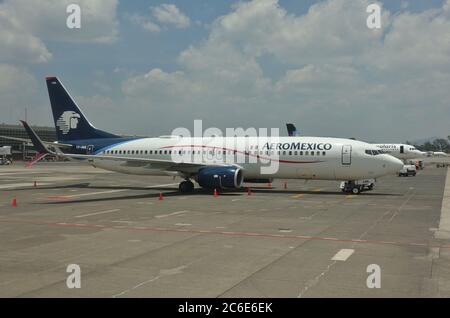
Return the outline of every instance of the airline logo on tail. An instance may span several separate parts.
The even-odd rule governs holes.
[[[77,127],[79,122],[79,118],[82,117],[77,113],[73,111],[65,111],[56,122],[56,126],[61,130],[62,134],[68,134],[70,130],[78,128]]]

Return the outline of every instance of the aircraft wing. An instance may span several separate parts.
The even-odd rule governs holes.
[[[0,135],[0,138],[11,140],[24,142],[25,143],[31,143],[31,140],[29,139],[20,138],[14,137],[4,136]]]
[[[31,139],[21,138],[16,137],[4,136],[0,135],[0,138],[2,138],[10,140],[18,141],[26,143],[32,144],[32,140]],[[52,142],[42,141],[43,144],[56,147],[60,147],[64,148],[64,147],[68,148],[73,146],[70,144],[66,144],[56,143]]]
[[[159,168],[174,171],[183,171],[190,170],[193,168],[199,168],[207,166],[225,166],[225,164],[210,164],[190,162],[178,162],[170,160],[152,159],[147,158],[125,157],[113,156],[95,155],[73,154],[68,154],[60,152],[55,152],[49,149],[29,125],[25,121],[21,121],[28,134],[30,137],[33,144],[39,153],[49,153],[61,157],[77,159],[104,160],[112,160],[124,162],[129,165],[147,165],[151,167]]]

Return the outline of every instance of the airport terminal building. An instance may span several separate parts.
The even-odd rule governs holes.
[[[35,151],[32,145],[24,143],[20,141],[11,140],[0,138],[0,147],[5,146],[11,146],[12,155],[14,159],[26,159],[35,155]],[[29,139],[29,138],[23,126],[19,125],[0,124],[0,136],[6,136],[10,137],[19,138]],[[33,128],[43,141],[51,141],[56,141],[56,133],[54,127],[43,127],[33,126]]]

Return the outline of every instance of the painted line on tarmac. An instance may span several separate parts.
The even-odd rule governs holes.
[[[177,211],[172,213],[160,215],[156,215],[155,218],[163,218],[177,215],[184,214],[190,211],[186,210],[183,210],[181,211]]]
[[[93,192],[80,194],[68,195],[62,195],[48,196],[49,199],[59,199],[66,200],[74,198],[82,197],[87,196],[92,196],[102,194],[106,194],[122,192],[127,191],[127,189],[122,189],[118,190],[113,190],[97,192]]]
[[[0,189],[12,189],[26,187],[34,187],[34,183],[30,182],[26,183],[18,183],[4,184],[0,185]],[[39,185],[50,185],[53,183],[39,183]]]
[[[307,236],[299,235],[284,235],[267,233],[247,232],[242,232],[220,231],[214,230],[188,229],[150,227],[119,226],[103,224],[91,224],[69,223],[60,223],[47,221],[38,221],[15,219],[0,219],[0,223],[30,224],[44,226],[53,226],[70,227],[74,228],[78,227],[83,228],[97,228],[101,227],[107,229],[118,229],[130,231],[164,232],[169,233],[206,234],[239,237],[254,237],[265,238],[288,239],[292,240],[295,239],[336,242],[341,243],[348,243],[369,244],[382,245],[403,246],[416,247],[437,248],[450,249],[450,245],[442,245],[413,242],[389,241],[366,240],[356,239],[346,239],[330,237]]]
[[[81,197],[98,195],[102,194],[106,194],[122,192],[129,191],[129,189],[116,189],[118,190],[113,190],[96,192],[92,192],[80,194],[68,195],[60,195],[50,196],[48,197],[49,199],[66,200]],[[166,184],[150,186],[144,187],[149,189],[154,188],[161,187],[165,187],[174,185],[179,183],[174,183],[170,184]]]
[[[164,184],[160,185],[148,186],[144,188],[150,188],[148,189],[162,187],[167,187],[177,185],[179,185],[179,183],[173,183],[169,184]]]
[[[336,253],[331,259],[331,260],[336,261],[345,261],[353,254],[355,250],[353,249],[342,249]]]
[[[98,215],[110,213],[116,212],[121,210],[119,209],[112,209],[110,210],[103,211],[92,213],[81,215],[75,216],[75,218],[79,218]]]

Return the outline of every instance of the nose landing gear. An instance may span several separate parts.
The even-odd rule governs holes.
[[[188,179],[187,179],[183,181],[179,184],[179,191],[182,193],[188,193],[193,192],[194,188],[194,186],[193,182]]]

